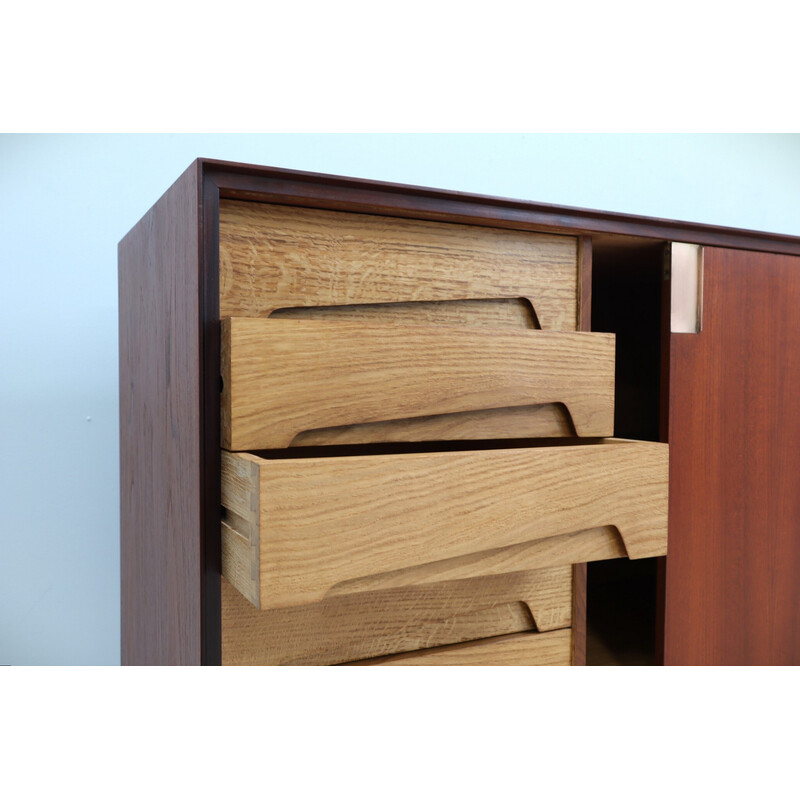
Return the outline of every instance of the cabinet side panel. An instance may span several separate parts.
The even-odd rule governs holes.
[[[671,334],[669,549],[666,568],[665,664],[800,665],[800,501],[800,416],[797,405],[800,389],[800,258],[709,248],[705,250],[703,331],[698,334]]]
[[[119,244],[121,559],[121,628],[122,664],[199,664],[201,660],[201,547],[200,352],[197,166],[193,164]]]

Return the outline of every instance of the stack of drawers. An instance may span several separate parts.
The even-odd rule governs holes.
[[[573,564],[605,558],[658,556],[666,553],[667,445],[612,439],[614,408],[614,336],[578,331],[579,273],[577,239],[565,236],[237,201],[220,202],[220,307],[222,326],[223,663],[230,664],[570,664],[572,656]]]

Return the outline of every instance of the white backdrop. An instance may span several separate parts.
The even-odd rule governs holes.
[[[0,232],[2,236],[2,346],[0,350],[0,619],[0,664],[119,664],[117,243],[190,162],[198,156],[384,180],[546,202],[800,235],[800,135],[280,135],[90,135],[0,135]]]

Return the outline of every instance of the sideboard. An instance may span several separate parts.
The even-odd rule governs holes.
[[[800,268],[800,238],[288,170],[199,159],[188,168],[119,244],[122,664],[565,664],[800,665]]]

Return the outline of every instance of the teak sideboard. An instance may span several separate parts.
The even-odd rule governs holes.
[[[800,238],[209,160],[196,160],[119,245],[122,664],[321,664],[566,665],[571,664],[776,665],[800,662]]]

